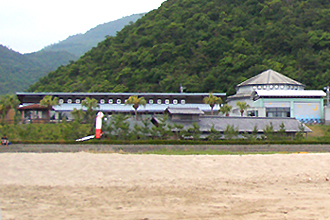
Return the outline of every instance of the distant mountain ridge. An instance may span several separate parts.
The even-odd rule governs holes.
[[[12,94],[20,91],[24,91],[32,84],[38,81],[39,78],[45,76],[50,72],[55,70],[59,67],[69,64],[70,61],[74,61],[76,60],[87,51],[96,46],[100,42],[104,40],[106,36],[113,36],[125,26],[132,22],[134,22],[145,14],[134,14],[136,15],[129,16],[113,21],[99,25],[83,34],[79,34],[69,37],[65,40],[53,45],[48,46],[41,50],[33,53],[23,54],[12,50],[0,44],[0,95],[11,93]]]
[[[71,36],[64,40],[58,43],[47,46],[42,51],[66,51],[75,55],[79,57],[88,51],[93,47],[97,46],[98,43],[102,41],[108,36],[115,36],[118,31],[119,31],[126,25],[133,23],[144,15],[144,13],[140,14],[135,14],[118,19],[114,21],[101,24],[91,29],[84,34],[78,34]]]

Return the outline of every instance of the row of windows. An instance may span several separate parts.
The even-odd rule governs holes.
[[[290,108],[266,108],[266,117],[290,117]]]
[[[285,87],[284,85],[269,85],[269,88],[272,89],[282,89],[282,91]],[[259,90],[263,89],[265,90],[267,89],[267,85],[262,85],[264,86],[258,85],[260,86],[253,86],[254,91],[255,90]],[[289,90],[298,90],[298,86],[288,85],[287,84],[286,89]]]
[[[115,100],[111,99],[110,98],[107,102],[109,104],[122,104],[122,100],[120,99]],[[81,103],[80,99],[76,99],[74,102],[72,99],[68,99],[67,98],[66,103],[70,104],[75,103],[75,104],[79,104]],[[102,104],[106,104],[106,101],[105,99],[100,99],[99,103]],[[164,104],[170,104],[170,100],[169,99],[165,99],[164,102]],[[174,104],[178,104],[179,102],[177,99],[173,99],[172,103]],[[162,100],[160,99],[159,99],[155,102],[158,104],[163,104]],[[147,102],[150,104],[154,104],[154,100],[152,99],[151,99]],[[64,104],[64,100],[63,99],[59,99],[59,104]],[[179,101],[181,104],[185,104],[185,100],[183,99]],[[123,103],[125,103],[124,101]]]

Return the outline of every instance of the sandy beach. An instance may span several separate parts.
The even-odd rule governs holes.
[[[313,154],[232,155],[200,155],[178,156],[121,154],[97,154],[82,152],[78,153],[0,153],[0,195],[1,219],[138,219],[281,219],[330,219],[330,153]]]

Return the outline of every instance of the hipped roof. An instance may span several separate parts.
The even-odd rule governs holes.
[[[263,72],[241,83],[237,85],[238,87],[242,86],[261,85],[268,85],[273,84],[290,85],[301,86],[305,87],[305,85],[292,79],[277,72],[271,69],[268,70]]]

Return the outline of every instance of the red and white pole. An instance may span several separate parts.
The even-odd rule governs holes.
[[[102,112],[98,112],[96,118],[95,134],[95,138],[99,139],[101,136],[102,120],[102,119],[104,116],[104,114]]]

